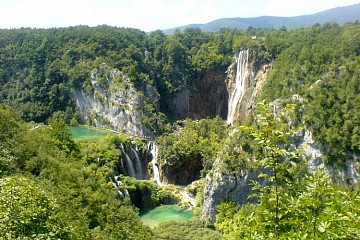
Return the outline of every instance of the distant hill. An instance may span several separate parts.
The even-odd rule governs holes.
[[[222,28],[233,28],[245,30],[249,27],[266,28],[271,28],[278,29],[284,25],[287,29],[293,29],[312,26],[317,23],[321,24],[328,23],[332,23],[343,24],[347,22],[354,22],[360,19],[360,3],[351,6],[339,7],[327,10],[314,14],[291,17],[285,17],[265,16],[249,18],[226,18],[218,19],[208,23],[204,24],[192,24],[170,29],[163,30],[164,33],[168,34],[172,34],[177,29],[181,30],[192,27],[197,27],[206,32],[214,32],[218,31]]]

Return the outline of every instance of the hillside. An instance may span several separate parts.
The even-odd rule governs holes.
[[[172,34],[177,29],[181,30],[192,27],[197,27],[206,32],[216,32],[223,28],[239,29],[244,30],[250,27],[261,28],[278,29],[284,26],[287,29],[294,29],[312,26],[316,24],[336,23],[341,25],[348,22],[354,22],[360,20],[360,4],[356,4],[350,6],[334,8],[313,14],[291,17],[262,16],[250,18],[225,18],[219,19],[203,24],[192,24],[171,29],[162,30],[167,34]]]

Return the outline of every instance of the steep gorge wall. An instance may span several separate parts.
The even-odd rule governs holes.
[[[228,109],[234,108],[233,115],[228,114],[227,124],[233,125],[237,120],[245,118],[249,114],[256,104],[256,100],[260,92],[264,90],[266,79],[272,68],[272,62],[257,60],[252,59],[255,57],[251,51],[245,50],[234,57],[234,63],[228,68],[226,82],[229,95],[229,104]],[[218,158],[215,163],[211,172],[206,176],[206,180],[204,188],[204,198],[202,215],[202,219],[207,222],[215,222],[216,208],[218,204],[225,200],[231,200],[241,204],[249,203],[255,201],[247,197],[252,193],[250,183],[252,181],[259,181],[258,177],[259,171],[253,171],[245,170],[238,172],[233,172],[225,169],[222,163],[225,159]],[[358,182],[360,178],[360,174],[358,170],[360,169],[360,156],[350,156],[344,160],[344,167],[327,166],[324,161],[324,154],[321,150],[320,144],[316,143],[312,137],[311,131],[303,129],[298,132],[294,137],[294,147],[301,149],[302,155],[307,162],[309,170],[312,171],[319,168],[327,172],[336,182],[353,184]],[[237,101],[233,101],[231,98],[236,95],[235,91],[241,91],[237,98],[236,96]],[[261,183],[266,185],[266,182]]]
[[[245,169],[239,172],[233,172],[226,169],[222,163],[225,159],[218,158],[214,164],[213,169],[206,177],[206,180],[204,188],[204,196],[203,209],[201,217],[205,222],[215,222],[216,208],[218,204],[225,200],[231,200],[239,204],[244,204],[257,201],[253,198],[248,198],[252,192],[251,181],[259,181],[262,185],[267,184],[263,179],[259,179],[258,176],[260,170],[247,170]],[[311,171],[318,169],[324,170],[335,182],[342,184],[357,184],[360,180],[360,156],[353,155],[344,159],[344,164],[342,167],[330,166],[324,162],[324,154],[321,150],[320,144],[316,143],[312,137],[311,131],[304,129],[302,129],[293,136],[293,147],[300,149],[301,155],[306,161],[308,166],[308,170]],[[267,170],[262,169],[261,171],[268,174],[271,173]]]
[[[227,124],[232,125],[237,121],[246,117],[254,107],[256,99],[266,83],[266,79],[272,68],[272,63],[268,60],[258,58],[255,51],[250,49],[241,51],[234,58],[234,62],[228,68],[226,72],[227,74],[225,83],[228,96],[228,105]],[[206,180],[204,188],[204,198],[202,215],[202,219],[207,222],[215,222],[216,208],[223,200],[231,200],[241,204],[257,201],[248,198],[252,191],[250,183],[253,181],[261,181],[258,177],[259,170],[250,171],[246,170],[235,173],[225,169],[222,163],[224,159],[218,158],[214,163],[212,171],[206,176]]]
[[[123,73],[116,69],[109,69],[105,64],[96,69],[91,72],[91,86],[85,86],[80,90],[76,90],[72,95],[78,108],[82,114],[86,122],[97,127],[105,127],[134,136],[143,137],[153,137],[152,132],[142,125],[142,111],[147,100],[156,106],[154,107],[158,109],[159,96],[157,92],[152,86],[148,84],[144,87],[143,94],[139,93],[127,77]]]
[[[216,208],[218,204],[225,200],[231,200],[236,202],[239,204],[245,204],[251,202],[256,202],[256,198],[249,198],[249,194],[253,193],[251,183],[253,181],[262,181],[264,180],[258,178],[260,171],[250,171],[246,170],[236,173],[229,171],[223,167],[221,163],[222,159],[219,158],[215,161],[212,172],[206,176],[206,180],[204,188],[204,196],[203,209],[201,217],[205,222],[215,222]],[[262,183],[266,185],[266,182]]]
[[[344,184],[357,184],[360,180],[360,156],[353,154],[344,158],[343,166],[330,166],[324,162],[324,153],[320,144],[313,139],[311,131],[307,129],[302,129],[295,134],[294,139],[295,146],[300,149],[302,154],[308,165],[308,169],[313,172],[315,169],[319,169],[323,170],[332,177],[333,180],[339,183]]]
[[[193,80],[191,85],[189,88],[182,91],[173,96],[169,101],[170,106],[174,109],[174,114],[181,118],[201,119],[202,118],[220,116],[225,119],[227,112],[227,104],[228,98],[225,81],[226,73],[219,71],[210,71],[199,75]]]

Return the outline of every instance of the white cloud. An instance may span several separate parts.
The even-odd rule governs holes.
[[[147,31],[158,29],[165,29],[195,23],[206,23],[219,18],[232,17],[253,17],[265,15],[280,16],[289,16],[309,14],[321,11],[338,6],[342,6],[354,4],[360,0],[323,0],[256,0],[251,1],[245,0],[209,0],[207,1],[199,0],[86,0],[1,0],[0,7],[0,28],[39,27],[39,28],[58,27],[64,27],[78,25],[85,25],[94,26],[104,24],[121,27],[129,27],[138,28]]]

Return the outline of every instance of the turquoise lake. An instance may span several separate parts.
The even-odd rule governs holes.
[[[74,139],[84,138],[89,137],[97,136],[98,137],[105,137],[109,134],[111,134],[113,133],[109,131],[92,128],[87,127],[83,126],[78,126],[76,127],[69,127],[69,131],[72,135]]]
[[[169,221],[176,220],[174,221],[183,220],[187,220],[193,218],[193,213],[187,209],[180,208],[179,206],[175,205],[162,205],[146,212],[140,214],[141,218],[141,219],[145,225],[152,227],[156,227],[159,223]]]

